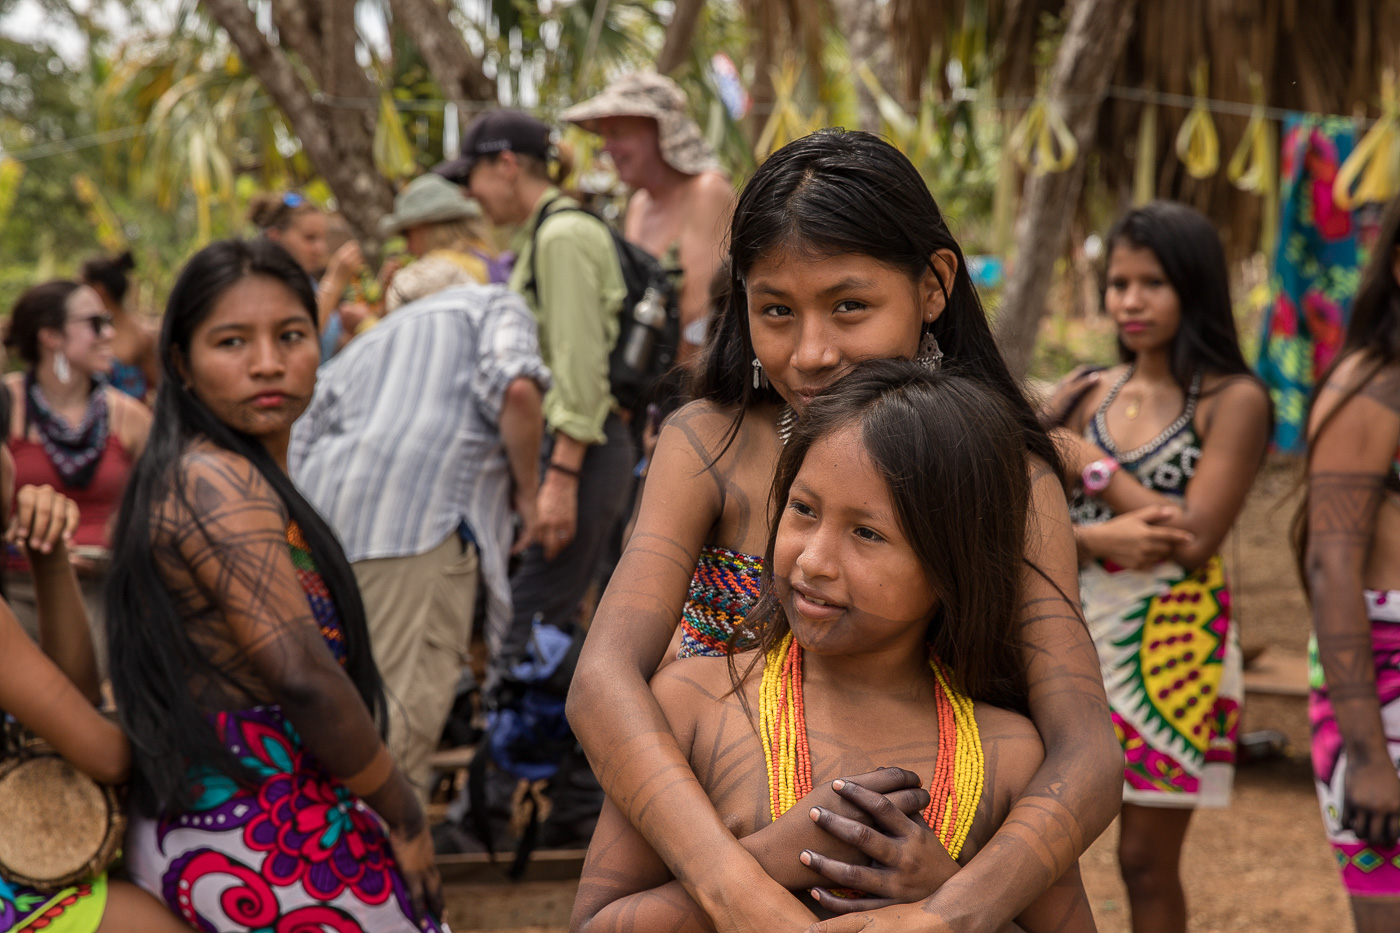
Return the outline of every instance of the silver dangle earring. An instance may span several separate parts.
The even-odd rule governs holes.
[[[753,388],[756,390],[769,387],[769,381],[760,363],[756,357],[752,360],[753,376]]]
[[[930,331],[926,329],[922,334],[917,353],[914,361],[931,372],[940,369],[943,358],[943,354],[936,339]]]
[[[788,405],[784,405],[781,410],[777,422],[777,431],[781,445],[786,446],[796,425],[797,415],[794,409]]]
[[[53,368],[55,376],[60,383],[67,386],[72,381],[72,374],[69,362],[65,354],[61,351],[57,351],[54,356],[53,363]]]

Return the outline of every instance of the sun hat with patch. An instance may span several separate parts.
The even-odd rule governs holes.
[[[598,133],[598,121],[604,117],[631,116],[651,118],[657,122],[659,147],[663,160],[671,167],[685,174],[694,175],[720,168],[713,151],[695,122],[688,116],[686,95],[673,80],[654,72],[638,71],[617,79],[596,96],[564,111],[561,118],[590,132]]]
[[[380,233],[385,236],[391,236],[413,226],[421,224],[445,222],[482,216],[481,208],[476,202],[466,197],[458,186],[437,174],[428,173],[415,178],[398,193],[394,200],[394,211],[380,219]]]
[[[472,168],[481,157],[505,151],[532,156],[547,162],[554,156],[553,129],[547,124],[518,110],[498,109],[483,114],[470,124],[463,135],[460,157],[439,164],[432,169],[434,173],[460,185],[466,185]]]

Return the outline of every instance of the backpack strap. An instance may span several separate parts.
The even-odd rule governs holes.
[[[523,290],[533,293],[538,301],[537,282],[537,242],[539,233],[545,220],[555,215],[567,212],[576,212],[595,216],[581,207],[571,206],[562,206],[553,211],[549,209],[564,195],[559,195],[544,204],[541,208],[531,233],[530,242],[530,267],[529,276],[523,286]]]

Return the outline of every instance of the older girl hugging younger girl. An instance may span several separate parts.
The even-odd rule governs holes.
[[[728,657],[688,657],[663,668],[651,683],[670,728],[719,816],[774,879],[817,909],[837,898],[863,910],[919,899],[952,877],[993,836],[1045,757],[1041,741],[1030,719],[1018,621],[1021,582],[1014,572],[1025,547],[1031,487],[1021,429],[1011,405],[974,379],[904,361],[869,361],[810,401],[779,458],[761,598],[728,643]],[[592,842],[574,914],[574,931],[709,930],[712,922],[674,878],[654,849],[610,800]],[[1094,929],[1076,866],[1019,914],[1014,929],[1071,931]],[[764,840],[781,834],[778,822],[813,820],[847,847],[837,889],[812,869],[817,853],[789,861],[782,845],[769,852]],[[849,779],[884,765],[897,765],[919,789],[885,798]],[[843,796],[876,816],[875,832],[842,814]]]
[[[826,130],[790,143],[765,161],[739,196],[729,236],[730,294],[712,324],[693,402],[670,418],[659,435],[634,533],[595,615],[569,695],[569,718],[605,790],[724,933],[806,929],[813,915],[783,890],[732,834],[694,776],[648,683],[665,657],[722,654],[730,631],[747,614],[759,589],[775,470],[784,441],[817,395],[860,362],[884,359],[914,360],[933,368],[942,360],[1008,407],[1016,421],[1031,488],[1024,549],[995,569],[1019,583],[1019,649],[1026,674],[1028,711],[1045,746],[1044,760],[993,844],[955,878],[879,915],[883,927],[898,931],[995,929],[1016,916],[1064,874],[1118,811],[1122,758],[1112,728],[1092,643],[1079,616],[1074,541],[1054,447],[998,352],[959,248],[924,180],[898,149],[867,133]],[[838,844],[809,820],[784,820],[783,857],[792,866],[809,849],[814,870],[839,872]],[[904,771],[886,768],[857,782],[888,800],[904,800]],[[858,911],[832,925],[833,933],[857,930],[874,918]],[[929,490],[934,501],[960,497],[964,478],[958,474],[947,488]],[[831,898],[825,906],[850,911],[850,900]]]

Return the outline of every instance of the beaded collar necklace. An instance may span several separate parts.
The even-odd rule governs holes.
[[[1194,417],[1201,386],[1201,375],[1198,371],[1193,377],[1191,385],[1187,391],[1184,408],[1180,416],[1147,443],[1126,452],[1120,450],[1108,432],[1107,411],[1122,389],[1135,372],[1135,363],[1129,365],[1123,374],[1113,386],[1095,413],[1094,422],[1099,436],[1097,439],[1108,453],[1121,463],[1132,463],[1151,452],[1190,423]]]
[[[929,660],[936,679],[935,700],[939,726],[937,762],[929,788],[931,802],[922,815],[952,858],[957,859],[969,832],[984,785],[985,760],[971,700],[952,689],[940,662]],[[789,632],[767,655],[760,685],[760,731],[768,777],[771,813],[774,821],[813,789],[802,685],[802,649]]]

